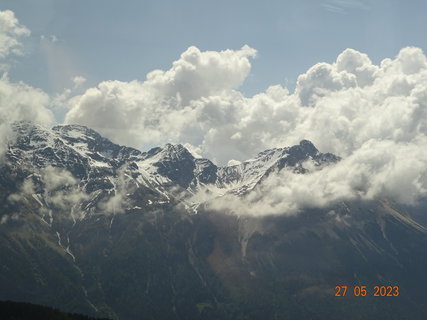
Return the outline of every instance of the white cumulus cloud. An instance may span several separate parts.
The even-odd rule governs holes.
[[[20,37],[28,36],[30,33],[29,29],[19,23],[18,19],[15,17],[14,12],[9,10],[0,11],[0,58],[4,58],[10,54],[22,54],[21,47],[21,43],[19,40]]]
[[[53,121],[53,114],[46,108],[50,99],[48,95],[42,91],[29,86],[22,82],[14,83],[9,80],[7,73],[3,73],[0,77],[0,136],[2,139],[0,143],[0,159],[5,151],[7,141],[13,140],[13,134],[10,126],[14,121],[27,120],[47,125]],[[22,54],[19,38],[30,35],[30,31],[24,26],[20,24],[12,11],[7,10],[5,11],[0,11],[0,59],[3,59],[12,54]]]
[[[200,126],[197,124],[198,118],[207,123],[211,122],[226,121],[233,111],[229,109],[229,101],[223,102],[222,96],[229,96],[244,80],[250,71],[250,66],[249,58],[255,56],[256,50],[244,45],[240,50],[227,50],[219,52],[211,51],[202,52],[195,47],[188,48],[168,71],[157,70],[150,72],[144,82],[136,81],[127,82],[113,81],[106,81],[101,83],[95,88],[88,89],[83,95],[75,97],[70,101],[71,108],[65,119],[65,123],[77,123],[87,125],[99,131],[115,141],[124,144],[140,147],[144,145],[154,145],[170,142],[187,142],[196,146],[202,144],[207,125]]]
[[[414,203],[417,198],[424,196],[427,165],[421,151],[427,147],[427,58],[420,48],[404,47],[395,58],[384,59],[379,65],[374,65],[367,55],[352,49],[345,49],[333,63],[318,63],[298,77],[295,91],[291,93],[280,85],[271,86],[266,91],[249,98],[237,90],[250,71],[250,58],[255,56],[255,50],[245,46],[241,50],[209,51],[203,52],[192,46],[166,71],[157,70],[149,73],[145,82],[134,81],[130,82],[106,81],[69,100],[70,109],[66,117],[66,123],[78,123],[90,126],[117,142],[141,148],[171,142],[185,144],[198,153],[221,164],[227,163],[230,159],[245,160],[263,149],[293,145],[304,139],[309,139],[323,152],[332,152],[344,158],[337,166],[304,176],[286,176],[265,185],[278,185],[269,194],[273,203],[281,203],[280,210],[296,210],[304,205],[322,206],[340,199],[371,198],[378,196],[389,196],[405,203]],[[293,200],[279,202],[284,198]],[[272,206],[267,211],[274,211]]]

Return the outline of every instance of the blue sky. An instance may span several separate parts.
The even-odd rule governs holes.
[[[21,23],[31,30],[31,36],[23,40],[25,56],[15,57],[8,76],[14,81],[23,81],[50,94],[62,92],[66,88],[72,86],[71,78],[78,75],[87,78],[86,87],[94,86],[104,80],[144,80],[148,72],[155,69],[168,69],[191,44],[202,50],[238,49],[246,44],[257,50],[259,55],[252,61],[251,72],[240,89],[247,97],[262,91],[271,85],[281,84],[293,90],[297,76],[319,61],[333,62],[344,49],[352,48],[367,54],[374,63],[379,63],[383,58],[396,56],[401,48],[407,46],[415,46],[427,51],[427,39],[424,34],[427,29],[427,1],[380,0],[372,1],[343,0],[255,1],[168,1],[52,0],[1,0],[0,10],[11,9]]]

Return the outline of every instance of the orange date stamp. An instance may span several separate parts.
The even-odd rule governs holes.
[[[400,295],[400,290],[399,286],[373,286],[373,288],[365,286],[355,286],[351,287],[343,285],[341,286],[335,286],[335,297],[343,297],[347,295],[360,296],[364,297],[368,295],[372,296],[381,297],[396,297]]]

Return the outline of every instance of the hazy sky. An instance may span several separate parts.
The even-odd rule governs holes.
[[[347,47],[366,53],[375,64],[387,57],[395,57],[401,48],[409,45],[418,47],[426,51],[427,1],[379,0],[350,0],[246,1],[240,0],[142,1],[80,0],[1,0],[0,10],[10,9],[15,12],[17,19],[31,31],[31,36],[23,40],[26,56],[14,57],[14,63],[9,72],[10,79],[14,81],[22,80],[49,93],[59,93],[72,85],[71,78],[82,75],[87,79],[86,86],[91,87],[104,80],[144,80],[148,72],[155,69],[169,69],[171,65],[189,46],[194,45],[203,51],[210,50],[238,49],[246,44],[258,51],[257,57],[252,62],[252,69],[240,90],[246,95],[250,96],[266,89],[269,85],[280,84],[293,90],[297,76],[316,63],[322,61],[331,62]]]

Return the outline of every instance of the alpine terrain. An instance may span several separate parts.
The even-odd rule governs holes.
[[[427,283],[427,226],[422,207],[412,208],[399,205],[391,199],[381,198],[370,201],[343,201],[326,208],[308,208],[294,214],[269,215],[237,212],[228,199],[241,199],[249,203],[254,193],[262,196],[263,181],[285,170],[302,175],[342,161],[339,157],[329,153],[321,153],[310,141],[304,140],[297,145],[262,151],[252,159],[232,165],[218,166],[209,160],[196,158],[183,146],[169,144],[145,152],[115,144],[89,128],[77,125],[62,125],[49,129],[27,122],[16,122],[5,153],[0,163],[0,299],[34,303],[57,308],[64,311],[114,319],[378,319],[423,319],[427,313],[426,293]],[[394,287],[395,296],[374,296],[374,286]],[[345,296],[336,296],[336,286],[349,286]],[[356,296],[355,286],[366,286],[367,296]]]

